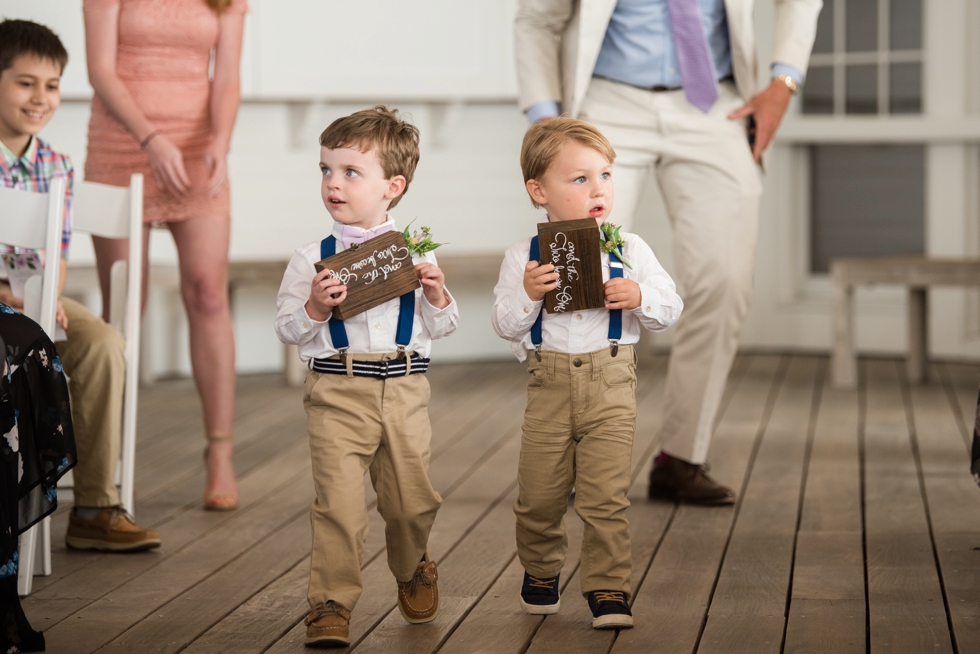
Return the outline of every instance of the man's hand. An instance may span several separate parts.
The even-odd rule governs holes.
[[[547,292],[554,290],[556,288],[559,275],[555,273],[553,264],[545,264],[543,265],[536,261],[530,261],[526,264],[523,282],[524,289],[530,299],[534,301],[541,301]]]
[[[786,110],[791,98],[791,93],[788,87],[781,81],[774,79],[767,88],[755,96],[745,105],[728,116],[729,120],[737,120],[752,115],[756,124],[755,140],[752,149],[752,154],[757,163],[761,158],[762,154],[770,144]]]
[[[310,318],[319,322],[326,321],[335,306],[339,305],[346,297],[346,287],[337,279],[331,276],[331,270],[324,270],[316,274],[311,284],[311,292],[310,297],[304,307]]]
[[[61,298],[59,298],[57,302],[56,313],[56,321],[63,329],[67,330],[68,326],[68,321],[67,316],[64,310],[63,305]]]
[[[620,277],[610,279],[604,284],[605,298],[605,308],[610,310],[617,309],[623,309],[630,310],[639,307],[642,299],[640,289],[637,283],[631,280]]]
[[[444,275],[440,268],[431,263],[424,262],[415,265],[415,269],[423,289],[423,293],[430,304],[434,307],[440,309],[446,308],[451,302],[449,297],[445,290],[445,286]]]

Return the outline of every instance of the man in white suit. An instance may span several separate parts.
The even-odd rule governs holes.
[[[713,425],[737,347],[738,333],[749,306],[761,187],[757,163],[770,143],[792,95],[800,89],[812,47],[821,0],[776,0],[773,63],[770,84],[759,93],[753,21],[753,0],[520,0],[515,25],[515,46],[520,105],[531,123],[563,113],[589,121],[601,129],[618,152],[613,174],[616,193],[613,221],[629,227],[648,168],[654,168],[673,228],[675,277],[685,289],[685,310],[678,324],[668,370],[660,452],[651,470],[649,495],[700,504],[732,504],[736,494],[710,477],[705,466]]]

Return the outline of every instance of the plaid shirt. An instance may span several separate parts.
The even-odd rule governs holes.
[[[69,157],[55,151],[45,142],[37,137],[32,137],[25,154],[18,158],[0,141],[0,186],[10,188],[42,193],[48,192],[51,179],[55,177],[62,177],[66,178],[61,257],[67,259],[71,237],[71,214],[74,173]],[[0,244],[0,253],[9,254],[25,252],[25,249]]]

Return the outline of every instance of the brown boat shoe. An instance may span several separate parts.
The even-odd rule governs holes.
[[[349,625],[351,612],[342,605],[331,600],[314,608],[305,619],[306,629],[306,636],[305,645],[309,647],[345,647],[350,644],[349,635]]]
[[[699,505],[730,505],[735,503],[736,496],[733,490],[719,483],[708,474],[707,464],[693,464],[662,452],[656,459],[650,473],[648,495],[649,499],[664,499]]]
[[[439,604],[438,575],[436,563],[430,560],[425,552],[411,580],[404,582],[398,582],[398,607],[406,621],[413,624],[419,624],[434,621],[438,612]]]
[[[119,505],[104,508],[91,520],[84,519],[71,512],[66,537],[67,546],[74,549],[116,552],[131,552],[151,549],[159,547],[161,543],[158,532],[150,529],[144,529],[135,524],[133,517]]]

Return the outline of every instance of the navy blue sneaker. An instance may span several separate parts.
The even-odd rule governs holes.
[[[559,579],[558,575],[552,578],[539,578],[531,575],[525,571],[521,592],[520,604],[526,613],[537,615],[548,615],[558,613],[560,606]]]
[[[633,618],[624,591],[606,591],[600,590],[590,592],[588,596],[588,603],[593,615],[593,629],[608,629],[633,628]]]

